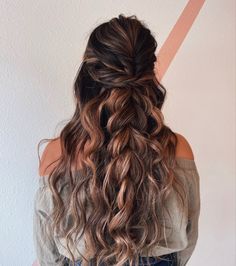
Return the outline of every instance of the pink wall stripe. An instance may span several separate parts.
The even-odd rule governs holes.
[[[157,61],[156,63],[157,69],[155,69],[155,73],[156,73],[158,79],[161,80],[165,74],[171,63],[176,54],[184,40],[191,27],[199,12],[205,1],[206,0],[189,0],[176,23],[170,33],[166,40],[162,46],[157,56]]]

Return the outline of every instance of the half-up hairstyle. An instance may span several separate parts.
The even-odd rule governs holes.
[[[183,183],[174,176],[175,158],[177,138],[173,131],[165,124],[161,110],[166,94],[166,90],[157,79],[154,72],[155,54],[157,43],[150,31],[136,16],[126,17],[122,14],[94,28],[90,36],[74,84],[74,94],[76,101],[76,109],[71,119],[62,130],[59,137],[61,149],[61,155],[55,167],[48,176],[49,184],[53,197],[54,207],[52,218],[52,227],[56,234],[66,238],[68,249],[74,263],[75,259],[71,248],[76,249],[76,244],[82,237],[85,244],[85,253],[81,253],[82,265],[87,265],[92,258],[96,266],[102,262],[106,265],[120,266],[129,261],[131,266],[137,261],[139,254],[145,252],[148,257],[157,245],[165,245],[165,220],[168,213],[166,202],[171,191],[174,189],[185,214],[186,208],[186,194]],[[67,190],[62,198],[59,183],[67,179]],[[70,223],[65,227],[65,219],[70,215]]]

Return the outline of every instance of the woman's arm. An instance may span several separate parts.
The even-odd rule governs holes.
[[[186,230],[187,230],[187,234],[188,242],[187,247],[183,250],[177,252],[177,266],[182,266],[187,265],[187,263],[192,255],[193,252],[196,246],[197,241],[198,237],[199,217],[200,213],[200,184],[199,182],[200,180],[197,168],[194,161],[192,169],[187,169],[185,170],[189,185],[189,209],[190,215],[188,223]]]
[[[52,203],[52,199],[49,187],[45,185],[38,187],[35,195],[34,202],[33,225],[33,236],[34,244],[39,266],[64,266],[63,261],[65,257],[59,254],[58,250],[53,238],[53,234],[50,225],[49,214],[51,209]]]

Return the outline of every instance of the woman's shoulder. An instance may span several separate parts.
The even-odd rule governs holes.
[[[176,155],[176,159],[181,159],[194,160],[194,155],[193,150],[191,146],[189,141],[181,134],[176,132],[174,132],[177,138]]]
[[[50,173],[55,167],[59,158],[60,158],[61,154],[61,147],[60,138],[56,138],[51,140],[50,140],[45,147],[42,153],[42,154],[39,165],[39,169],[38,169],[40,177],[41,176],[46,176],[50,174]]]
[[[189,140],[187,140],[187,138],[181,134],[176,132],[173,133],[177,136],[176,154],[175,159],[177,164],[176,165],[176,170],[178,173],[178,170],[184,171],[193,170],[196,172],[197,172],[197,167],[195,161],[194,153]]]

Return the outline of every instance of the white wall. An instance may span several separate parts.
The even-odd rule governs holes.
[[[72,85],[89,33],[97,24],[121,13],[128,15],[135,14],[147,23],[156,36],[160,48],[186,4],[186,0],[173,1],[169,0],[135,1],[96,1],[36,0],[12,1],[2,0],[0,6],[0,122],[0,169],[1,175],[0,198],[0,266],[31,266],[36,257],[32,238],[32,222],[33,198],[37,185],[38,171],[37,144],[40,139],[55,136],[61,127],[60,122],[70,117],[74,109],[73,100]],[[235,181],[236,177],[235,164],[235,120],[235,5],[234,0],[207,0],[162,81],[168,92],[167,99],[163,110],[168,124],[177,132],[181,133],[189,140],[194,152],[201,179],[202,210],[201,208],[199,240],[195,251],[189,263],[190,266],[204,265],[235,266]]]

